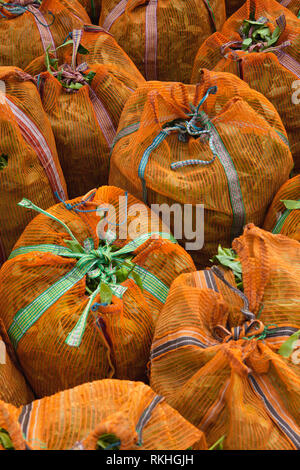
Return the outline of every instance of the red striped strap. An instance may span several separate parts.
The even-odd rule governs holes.
[[[280,64],[299,78],[300,78],[300,64],[293,57],[286,53],[282,50],[277,50],[279,51],[273,51],[273,52],[277,57]]]
[[[116,130],[107,111],[93,89],[89,85],[89,93],[98,124],[109,147],[111,148],[113,143],[114,138],[116,134]]]
[[[121,0],[116,6],[107,16],[104,21],[102,26],[105,30],[109,31],[114,22],[123,14],[126,8],[128,1],[129,0]]]
[[[50,27],[46,26],[47,22],[47,21],[41,12],[39,8],[34,7],[33,5],[29,5],[27,8],[33,15],[40,34],[41,39],[43,46],[44,51],[46,52],[47,48],[50,46],[51,51],[55,51],[53,53],[57,58],[56,54],[55,48],[56,50],[56,48],[53,37],[50,30]]]
[[[105,107],[97,96],[93,89],[89,86],[89,93],[91,101],[96,117],[98,123],[108,145],[111,148],[116,132],[116,131],[110,117],[105,108]],[[73,42],[72,63],[72,67],[74,71],[76,68],[76,59],[78,50],[82,36],[83,30],[73,30],[72,34]],[[83,66],[86,64],[80,64]]]
[[[37,127],[24,112],[20,109],[6,96],[6,102],[11,110],[15,117],[23,137],[27,142],[35,151],[44,170],[47,176],[54,194],[56,191],[62,199],[66,200],[67,196],[65,192],[53,158],[52,153],[47,142],[43,135]]]
[[[145,29],[145,76],[146,80],[157,80],[157,22],[157,0],[150,0],[146,8]]]
[[[74,29],[72,33],[73,44],[72,59],[71,65],[74,71],[76,68],[76,61],[78,50],[81,40],[83,32],[83,30],[78,30]]]

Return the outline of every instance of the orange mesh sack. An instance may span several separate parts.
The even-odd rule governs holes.
[[[234,13],[240,8],[243,6],[246,1],[247,0],[226,0],[226,9],[227,17],[231,16]]]
[[[232,239],[241,234],[245,223],[251,222],[262,226],[267,209],[280,186],[287,180],[293,164],[282,122],[273,106],[260,94],[253,90],[244,82],[231,74],[211,72],[204,69],[196,86],[176,83],[150,82],[138,89],[126,103],[121,118],[111,157],[110,184],[127,189],[135,196],[150,204],[179,204],[182,215],[177,216],[176,223],[171,226],[176,239],[185,243],[192,237],[184,235],[192,231],[188,227],[192,220],[198,234],[204,230],[204,245],[202,250],[200,238],[192,248],[191,254],[199,266],[206,266],[211,256],[215,254],[219,242],[223,246],[230,246]],[[198,204],[204,204],[204,227],[199,210]],[[192,215],[184,204],[192,206]]]
[[[203,67],[220,72],[229,72],[238,76],[248,83],[250,87],[262,93],[275,107],[280,115],[287,132],[291,149],[294,159],[296,172],[300,172],[300,143],[299,139],[300,127],[300,118],[297,82],[300,77],[300,21],[288,10],[274,0],[247,0],[242,8],[226,21],[221,31],[212,35],[200,48],[195,59],[191,81],[193,83],[198,83]],[[255,19],[257,24],[248,23]]]
[[[17,450],[29,449],[34,450],[185,450],[192,447],[197,450],[206,450],[206,442],[203,433],[181,417],[179,413],[170,407],[161,396],[156,395],[150,387],[140,382],[123,381],[107,379],[84,384],[42,399],[37,400],[26,406],[17,408],[0,401],[0,428],[8,433],[11,440],[11,445]]]
[[[276,195],[269,209],[263,227],[266,230],[285,235],[300,242],[300,175],[299,175],[287,181],[280,189]]]
[[[69,32],[76,28],[82,27],[86,23],[90,23],[90,19],[82,6],[75,0],[68,1],[63,0],[19,0],[13,0],[13,1],[1,3],[0,10],[1,15],[0,28],[0,65],[18,66],[23,69],[36,57],[41,55],[48,48],[53,49],[64,41]]]
[[[13,348],[6,332],[4,328],[2,320],[0,318],[0,400],[10,403],[16,406],[23,405],[32,401],[34,397],[22,374]]]
[[[108,182],[109,160],[110,149],[118,126],[120,115],[126,101],[138,85],[145,81],[132,62],[117,44],[113,37],[98,27],[87,26],[81,30],[75,30],[71,33],[72,43],[60,49],[64,51],[62,60],[59,66],[53,57],[46,56],[46,61],[52,61],[48,65],[48,71],[44,72],[45,68],[45,57],[38,58],[27,67],[26,71],[32,75],[38,75],[39,88],[43,105],[51,123],[55,138],[59,157],[66,180],[70,198],[75,197]]]
[[[103,378],[113,378],[136,380],[146,380],[146,364],[148,360],[155,322],[166,299],[170,285],[177,275],[196,270],[189,255],[175,241],[159,220],[149,209],[134,198],[118,188],[103,187],[74,200],[54,206],[45,212],[25,199],[20,204],[26,208],[41,212],[28,226],[15,246],[10,258],[2,267],[0,275],[0,298],[4,299],[0,307],[0,314],[27,378],[37,396],[41,397],[85,382]],[[107,218],[100,214],[108,212]]]
[[[66,198],[66,186],[59,162],[51,126],[43,109],[35,84],[31,81],[31,77],[25,74],[19,69],[12,67],[0,67],[1,89],[0,94],[0,139],[1,143],[0,158],[0,265],[4,262],[21,233],[34,215],[23,210],[17,204],[23,196],[28,198],[45,209],[57,202],[54,193],[57,192],[61,197]]]
[[[300,4],[299,0],[283,0],[279,3],[285,7],[292,11],[299,19],[300,17]]]
[[[221,28],[226,18],[225,5],[225,0],[102,0],[102,7],[99,25],[111,33],[132,59],[147,80],[177,81],[189,83],[191,74],[193,61],[199,47],[208,36]]]
[[[172,285],[168,297],[157,323],[151,353],[151,386],[155,392],[166,397],[167,402],[185,418],[205,433],[208,446],[220,439],[225,450],[284,450],[300,448],[300,372],[299,365],[280,351],[294,335],[299,335],[300,320],[299,301],[299,266],[300,244],[280,235],[274,235],[250,225],[245,228],[245,234],[234,241],[233,246],[242,265],[244,293],[237,289],[217,267],[202,272],[180,275]],[[240,305],[239,315],[234,317],[231,312],[236,311]],[[281,249],[281,262],[277,265]]]

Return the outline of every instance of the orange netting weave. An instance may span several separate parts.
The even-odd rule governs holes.
[[[65,182],[58,159],[55,142],[50,124],[42,107],[39,95],[35,86],[30,77],[20,70],[14,67],[0,67],[0,78],[2,85],[0,93],[0,135],[1,145],[0,168],[0,265],[6,259],[15,243],[28,223],[32,219],[33,214],[25,211],[16,205],[25,196],[44,209],[56,203],[55,191],[63,198],[67,197]]]
[[[157,396],[150,387],[140,382],[113,380],[108,379],[84,384],[76,387],[36,401],[24,407],[16,408],[0,401],[0,427],[9,433],[13,445],[16,450],[24,450],[28,448],[35,450],[97,450],[97,440],[103,435],[112,434],[119,439],[118,447],[122,450],[185,450],[191,447],[197,450],[207,450],[204,434],[180,416],[180,414],[169,406],[162,397]]]
[[[77,239],[75,247],[65,226],[41,213],[30,223],[17,243],[9,260],[4,264],[0,273],[0,314],[15,348],[23,370],[36,395],[40,397],[92,380],[111,377],[133,380],[146,380],[146,364],[148,360],[155,322],[165,301],[171,283],[181,273],[196,270],[192,260],[182,247],[171,241],[172,236],[151,211],[133,197],[114,187],[103,187],[92,191],[86,196],[54,206],[47,211],[64,223]],[[114,231],[117,237],[113,245],[120,248],[126,246],[142,285],[143,291],[133,277],[118,283],[113,291],[112,304],[102,297],[103,293],[90,285],[97,271],[102,271],[110,283],[111,266],[107,260],[95,263],[106,252],[98,237],[109,239]],[[108,219],[101,218],[102,207],[105,213],[109,206]],[[110,260],[112,255],[108,254],[106,259]],[[117,219],[112,218],[115,210]],[[106,234],[109,222],[110,231]]]
[[[233,246],[242,264],[244,294],[235,288],[232,281],[226,284],[221,271],[215,268],[201,272],[182,275],[176,279],[172,285],[168,298],[157,323],[151,353],[151,387],[158,393],[166,397],[167,402],[176,409],[189,421],[205,433],[209,446],[222,437],[224,449],[231,450],[283,450],[300,448],[300,367],[290,359],[277,354],[279,347],[300,328],[299,293],[299,271],[300,243],[279,235],[273,235],[250,224],[245,229],[244,235],[234,241]],[[232,314],[240,305],[240,315]]]
[[[50,46],[50,49],[54,49],[64,41],[69,32],[76,28],[80,28],[86,23],[90,23],[90,19],[82,6],[75,0],[43,0],[40,6],[32,0],[15,0],[1,3],[0,10],[1,15],[0,34],[0,65],[18,66],[23,69],[34,59],[39,56]]]
[[[280,3],[285,7],[292,11],[299,19],[300,15],[300,4],[299,0],[281,0],[281,2]]]
[[[178,203],[181,213],[172,224],[172,231],[176,239],[184,243],[190,239],[187,235],[195,226],[198,234],[204,227],[204,246],[190,252],[199,266],[204,267],[216,252],[219,243],[223,246],[230,246],[232,239],[242,233],[245,223],[252,222],[259,226],[263,223],[266,212],[280,186],[287,180],[293,165],[292,157],[288,147],[286,133],[278,114],[270,102],[234,75],[210,71],[203,69],[197,85],[185,85],[177,83],[149,82],[137,90],[128,100],[122,113],[111,157],[109,184],[126,189],[149,204],[168,204],[169,208]],[[204,226],[197,214],[197,204],[204,204]],[[192,214],[184,215],[188,208],[183,205],[192,205]],[[191,220],[194,225],[189,231],[188,225]]]
[[[227,20],[221,31],[214,34],[206,40],[199,50],[195,60],[192,74],[191,83],[198,83],[203,67],[220,72],[230,72],[240,77],[252,88],[263,94],[275,107],[280,115],[287,132],[291,149],[294,159],[296,172],[300,172],[300,144],[299,140],[300,126],[300,116],[297,95],[297,81],[300,77],[300,21],[288,10],[274,0],[247,0],[243,6]],[[265,17],[269,21],[265,24],[273,32],[278,25],[282,31],[275,45],[258,52],[254,48],[252,52],[241,50],[240,44],[242,39],[239,32],[244,20],[249,20],[251,13],[256,20]]]
[[[225,0],[107,0],[103,0],[99,25],[111,32],[117,41],[134,61],[138,68],[147,80],[160,80],[189,82],[192,69],[192,64],[198,49],[204,40],[211,34],[221,28],[226,18],[225,5]]]
[[[74,45],[68,45],[59,50],[62,55],[58,68],[64,64],[72,68],[67,71],[76,78],[83,75],[77,74],[84,62],[88,62],[85,75],[91,72],[96,74],[90,83],[84,83],[80,89],[74,90],[66,89],[56,76],[45,70],[45,56],[40,57],[35,60],[25,70],[32,75],[39,75],[39,88],[44,108],[51,123],[56,142],[59,157],[66,180],[69,196],[73,198],[103,184],[108,184],[109,160],[110,151],[118,125],[121,113],[126,101],[137,87],[145,81],[127,55],[118,45],[112,36],[96,26],[87,25],[81,30],[75,30],[72,34]],[[80,54],[80,47],[88,50],[89,54]],[[77,58],[73,63],[72,56]]]
[[[25,405],[34,399],[33,393],[32,393],[21,372],[15,353],[5,329],[2,321],[0,318],[0,400],[2,400],[13,405],[18,406]]]
[[[268,211],[263,227],[266,230],[285,235],[298,241],[300,241],[300,209],[288,209],[282,201],[298,201],[300,207],[300,175],[299,175],[289,180],[280,188],[273,201]]]

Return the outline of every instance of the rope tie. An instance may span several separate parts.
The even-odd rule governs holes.
[[[261,340],[267,337],[267,331],[270,325],[266,327],[264,325],[261,321],[257,320],[251,320],[253,321],[246,322],[241,326],[233,327],[230,331],[221,325],[217,325],[214,331],[217,336],[224,342],[228,342],[232,340],[237,341],[241,339],[248,340],[254,339]]]
[[[90,201],[90,199],[94,196],[94,192],[91,194],[85,199],[74,205],[67,203],[62,199],[58,193],[59,192],[55,192],[54,194],[59,201],[64,204],[65,208],[68,210],[74,210],[74,212],[81,213],[97,212],[99,210],[99,206],[95,209],[89,209],[85,210],[81,209],[78,209],[78,207],[84,205],[86,206],[97,205],[101,203],[98,201]],[[110,221],[106,221],[110,225],[117,226],[121,226],[127,223],[128,213],[128,193],[126,190],[125,195],[125,208],[124,213],[125,211],[124,219],[122,222],[118,223],[114,223]],[[104,213],[104,217],[109,211],[109,208],[107,207],[101,207],[101,209]]]
[[[53,25],[55,19],[55,15],[50,11],[46,12],[52,17],[52,22],[48,24],[42,23],[33,10],[40,8],[41,3],[37,0],[16,0],[13,2],[9,2],[5,3],[0,1],[0,7],[5,10],[12,15],[19,16],[26,12],[30,13],[34,16],[36,21],[41,25],[48,28]],[[1,17],[7,18],[5,15],[1,13]]]
[[[86,71],[88,69],[88,65],[85,63],[81,64],[74,69],[69,65],[65,63],[61,66],[59,71],[53,71],[52,74],[55,78],[59,78],[60,82],[66,87],[65,92],[72,93],[77,90],[68,87],[72,84],[90,85],[86,77],[82,72]]]
[[[237,341],[241,339],[249,341],[255,339],[258,341],[263,340],[268,336],[268,331],[270,327],[277,327],[277,324],[269,324],[265,326],[260,320],[254,320],[249,322],[245,322],[242,326],[233,327],[230,331],[221,325],[217,325],[214,330],[215,334],[224,342],[228,342],[232,340]]]
[[[225,278],[221,270],[216,266],[212,266],[211,271],[226,285],[234,292],[241,297],[244,303],[244,305],[241,311],[246,318],[251,321],[252,320],[256,320],[256,318],[254,314],[249,310],[249,301],[246,295],[238,289],[231,285]]]
[[[266,48],[268,49],[262,49],[265,47],[266,43],[261,42],[253,45],[249,47],[248,51],[249,53],[254,52],[263,52],[265,53],[270,52],[277,53],[281,51],[292,44],[290,40],[288,40],[277,46]],[[235,55],[235,51],[241,50],[242,45],[242,41],[229,41],[221,46],[220,49],[221,54],[226,58],[228,54],[225,54],[225,49],[230,48],[233,55],[233,60],[237,60],[241,58],[236,54]]]
[[[190,107],[193,112],[187,115],[192,119],[177,122],[172,126],[168,128],[168,124],[162,129],[168,134],[174,131],[178,131],[178,139],[183,142],[187,142],[189,136],[198,137],[210,133],[210,131],[204,127],[208,123],[203,121],[203,117],[199,110],[201,106],[207,99],[210,94],[216,94],[217,90],[216,86],[209,88],[204,96],[196,107],[191,104]],[[195,124],[200,120],[203,127],[199,127]]]
[[[209,144],[214,154],[212,160],[191,160],[175,162],[171,163],[170,167],[173,170],[190,165],[209,165],[215,160],[216,156],[212,140],[211,130],[209,126],[209,119],[207,115],[200,110],[200,108],[207,99],[210,94],[217,94],[217,87],[213,86],[208,89],[206,93],[197,106],[190,104],[192,113],[188,114],[190,120],[179,121],[170,127],[164,127],[163,130],[167,135],[174,131],[178,132],[178,140],[187,144],[189,137],[199,138],[202,140],[209,139]],[[201,123],[201,128],[196,124],[199,122]]]

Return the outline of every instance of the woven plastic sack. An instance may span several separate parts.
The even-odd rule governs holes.
[[[13,447],[17,450],[117,450],[185,450],[191,447],[197,450],[206,450],[206,442],[203,433],[190,424],[166,403],[164,399],[153,392],[150,387],[140,382],[113,380],[108,379],[84,384],[76,387],[36,401],[24,407],[17,408],[0,401],[0,427],[9,433]],[[111,444],[105,443],[108,434],[117,439]],[[100,439],[102,444],[97,444]]]
[[[150,204],[180,204],[182,212],[182,233],[175,232],[173,228],[181,224],[181,219],[171,226],[175,238],[185,244],[187,240],[186,233],[192,219],[198,234],[204,229],[204,246],[190,252],[198,266],[206,266],[211,256],[215,254],[219,243],[223,246],[230,246],[232,239],[241,234],[245,223],[251,222],[262,226],[267,209],[280,186],[287,180],[293,164],[282,122],[273,106],[260,94],[250,89],[246,83],[231,74],[211,72],[203,69],[197,85],[185,85],[176,83],[150,82],[139,88],[127,102],[122,113],[111,157],[109,184],[127,189],[136,197]],[[204,204],[204,228],[200,215],[197,222],[197,204]],[[192,204],[192,213],[184,217],[185,204]]]
[[[226,9],[227,17],[229,17],[234,13],[240,8],[242,7],[246,0],[226,0]]]
[[[117,128],[121,112],[126,101],[136,87],[145,81],[127,55],[121,49],[111,35],[103,31],[101,27],[87,26],[81,30],[75,30],[71,35],[74,42],[58,50],[64,53],[57,69],[50,67],[50,71],[45,71],[45,57],[38,58],[27,67],[26,71],[32,75],[38,75],[39,88],[43,105],[51,123],[55,138],[59,157],[67,184],[69,196],[73,198],[103,184],[108,184],[109,158],[110,150]],[[72,89],[64,87],[70,80],[72,86],[80,86],[80,89]],[[83,79],[91,74],[95,74],[91,81]],[[64,72],[63,78],[59,79],[59,71],[63,68]],[[89,54],[80,54],[81,49]]]
[[[279,235],[273,235],[249,224],[243,236],[235,240],[233,246],[237,252],[243,268],[244,293],[238,290],[225,278],[220,270],[215,268],[201,272],[182,275],[175,280],[157,324],[151,352],[151,387],[159,394],[165,396],[168,403],[177,410],[189,421],[205,433],[209,445],[223,438],[223,450],[284,450],[300,448],[300,367],[278,353],[279,349],[300,328],[299,293],[299,266],[300,246],[298,242]],[[240,305],[240,314],[235,318],[230,313]],[[282,254],[281,263],[277,266],[280,249]],[[260,313],[262,301],[265,307]],[[289,306],[284,306],[284,297]]]
[[[41,213],[28,226],[15,246],[10,258],[2,267],[0,275],[0,298],[4,299],[0,307],[0,316],[3,320],[24,372],[36,395],[40,397],[89,381],[112,377],[121,379],[146,380],[146,364],[148,360],[155,322],[166,299],[170,285],[177,275],[196,270],[189,255],[175,241],[159,220],[149,209],[134,198],[118,188],[103,187],[82,197],[52,207],[45,214],[25,199],[22,204],[25,210],[31,208]],[[136,215],[136,210],[141,211],[141,215]]]
[[[222,27],[226,17],[224,0],[112,0],[103,0],[99,25],[111,33],[132,59],[147,80],[157,80],[178,81],[188,83],[190,79],[193,61],[199,47],[208,36]]]
[[[300,5],[299,0],[281,0],[281,5],[282,5],[290,10],[299,18],[300,18]]]
[[[90,19],[82,6],[75,0],[68,1],[64,0],[42,0],[42,2],[31,0],[15,0],[5,3],[1,3],[0,14],[1,12],[0,31],[0,65],[12,65],[17,66],[23,69],[35,58],[41,55],[49,46],[53,49],[64,41],[69,32],[76,28],[82,27],[86,23],[90,23]]]
[[[25,405],[34,399],[34,397],[20,370],[20,367],[13,348],[4,327],[2,320],[0,318],[0,399],[15,406]]]
[[[247,0],[242,8],[228,19],[220,32],[214,34],[206,40],[199,50],[195,60],[192,74],[191,83],[198,83],[203,67],[220,72],[229,72],[238,76],[248,83],[250,87],[262,93],[275,107],[280,115],[288,135],[291,150],[294,159],[296,172],[300,172],[300,143],[299,139],[300,127],[300,116],[297,95],[297,83],[300,77],[300,21],[288,10],[274,0]],[[275,34],[276,28],[281,33],[276,42],[268,46],[261,44],[252,50],[254,43],[246,50],[241,50],[242,37],[239,31],[244,21],[251,18],[260,19],[271,32]]]
[[[26,212],[16,205],[24,196],[28,198],[45,209],[56,202],[55,191],[63,198],[67,197],[65,181],[58,160],[56,148],[51,126],[42,107],[39,95],[35,86],[30,77],[15,67],[0,67],[1,88],[0,93],[0,138],[1,142],[0,163],[0,265],[5,261],[15,243],[28,223],[32,219],[33,214]]]
[[[280,189],[276,195],[268,211],[263,227],[266,230],[271,231],[276,234],[280,233],[281,234],[289,237],[295,239],[300,242],[300,175],[299,175],[287,181]],[[287,204],[287,208],[285,204]]]

